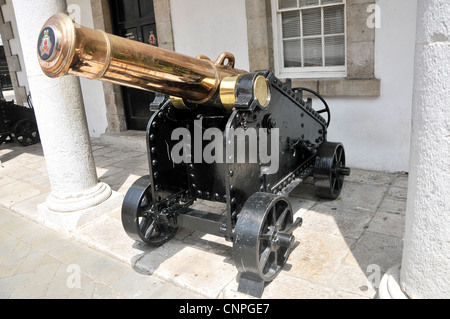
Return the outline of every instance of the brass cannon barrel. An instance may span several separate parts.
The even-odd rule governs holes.
[[[58,13],[50,18],[42,28],[38,41],[38,58],[41,68],[47,76],[54,78],[69,74],[75,75],[94,80],[100,80],[149,91],[159,92],[184,99],[194,103],[206,103],[212,99],[220,86],[221,80],[226,77],[233,77],[247,72],[234,68],[234,56],[229,53],[222,53],[214,63],[206,57],[202,56],[195,58],[103,32],[77,25],[65,13]]]

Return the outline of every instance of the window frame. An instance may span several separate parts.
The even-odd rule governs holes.
[[[296,78],[300,79],[313,78],[340,78],[347,77],[347,0],[342,0],[342,3],[336,3],[321,5],[313,5],[305,7],[287,8],[279,9],[279,0],[272,0],[271,3],[272,20],[276,23],[272,23],[274,44],[274,67],[276,75],[283,78]],[[325,56],[325,49],[324,40],[327,36],[323,34],[324,26],[324,20],[322,8],[327,7],[336,6],[339,5],[344,5],[344,33],[339,35],[344,35],[344,58],[345,64],[342,66],[299,67],[284,67],[284,41],[282,33],[282,13],[284,12],[299,11],[317,8],[321,8],[321,29],[322,31],[320,37],[322,40],[322,59],[324,62]],[[303,62],[303,40],[310,38],[302,35],[291,39],[300,39],[302,42],[302,49],[301,54]],[[302,24],[302,16],[300,13],[300,24]],[[333,34],[335,37],[337,34]]]

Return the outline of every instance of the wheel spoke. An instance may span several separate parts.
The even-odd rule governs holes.
[[[338,188],[339,190],[342,189],[343,185],[343,179],[341,178],[339,179],[338,180]]]
[[[150,211],[152,207],[152,203],[147,199],[150,198],[146,193],[142,198],[142,199],[138,208],[138,216],[144,216],[144,214],[149,212]]]
[[[278,250],[274,251],[274,258],[273,258],[275,265],[275,269],[273,270],[277,270],[278,265],[279,267],[278,256]]]
[[[276,215],[277,213],[276,204],[272,207],[271,212],[271,217],[270,215],[271,221],[271,225],[275,226],[276,224],[276,219],[277,219]]]
[[[333,156],[333,166],[336,166],[334,165],[339,162],[338,156],[339,155],[335,152]],[[331,167],[333,168],[335,167]]]
[[[336,151],[335,156],[337,163],[341,163],[342,156],[342,152],[343,153],[341,148],[338,148]]]
[[[277,229],[281,229],[282,224],[283,225],[286,218],[289,212],[289,207],[286,207],[283,211],[281,215],[279,217],[276,222],[276,227]]]
[[[153,219],[152,221],[145,232],[145,233],[144,237],[148,239],[149,239],[155,230],[156,224],[156,223]]]
[[[140,216],[142,217],[139,223],[139,229],[143,232],[144,232],[146,228],[147,229],[148,226],[149,218]]]
[[[338,179],[336,178],[332,180],[332,191],[337,190],[336,186],[338,181]]]
[[[320,114],[328,111],[327,110],[327,109],[326,108],[318,111],[316,112]]]
[[[270,247],[271,246],[269,246],[265,248],[260,257],[260,262],[259,260],[260,268],[260,269],[264,269],[269,259],[269,257],[272,251]]]

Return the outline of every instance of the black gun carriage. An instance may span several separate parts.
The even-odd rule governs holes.
[[[30,94],[28,96],[28,106],[24,106],[15,104],[14,101],[7,101],[0,98],[0,144],[15,141],[19,143],[23,146],[29,146],[37,143],[40,141],[38,129]]]

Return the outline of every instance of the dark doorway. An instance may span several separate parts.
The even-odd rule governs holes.
[[[110,4],[115,34],[127,38],[149,44],[157,45],[156,25],[153,2],[152,0],[110,0]],[[127,126],[129,130],[145,130],[151,115],[149,107],[154,98],[154,93],[126,87],[122,87],[125,111],[127,122]]]
[[[4,48],[3,46],[0,46],[0,88],[5,89],[12,89],[12,84],[10,76],[5,53]]]

